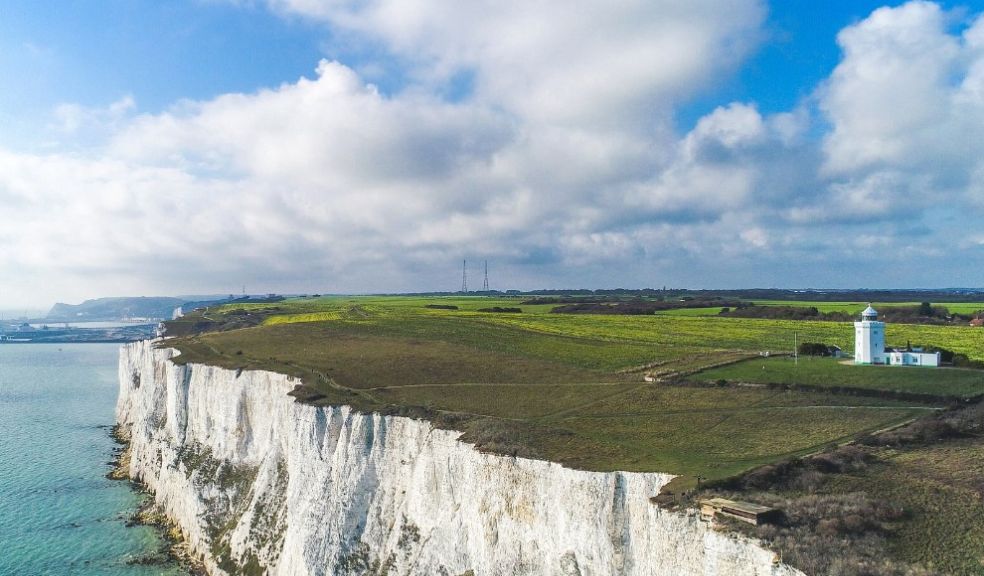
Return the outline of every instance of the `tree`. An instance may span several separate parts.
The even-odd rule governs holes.
[[[805,356],[831,356],[830,348],[827,344],[820,343],[805,342],[798,345],[798,354]]]

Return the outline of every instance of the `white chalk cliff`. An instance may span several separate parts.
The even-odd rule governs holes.
[[[790,576],[802,573],[773,562],[774,555],[748,540],[714,531],[692,514],[665,512],[648,501],[672,476],[658,473],[602,473],[571,470],[549,462],[484,454],[457,440],[458,433],[436,429],[425,421],[360,413],[345,407],[318,408],[297,403],[287,394],[297,383],[286,376],[262,371],[236,371],[201,365],[178,366],[169,361],[175,352],[143,342],[122,347],[117,421],[130,440],[130,477],[146,484],[161,510],[181,529],[192,552],[202,560],[211,574],[339,575],[547,575]]]

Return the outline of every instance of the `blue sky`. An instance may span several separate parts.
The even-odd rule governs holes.
[[[230,92],[248,92],[309,76],[320,57],[334,58],[357,68],[369,58],[386,58],[385,50],[349,45],[342,39],[333,38],[331,27],[296,16],[279,14],[261,3],[239,4],[214,0],[174,0],[167,2],[140,0],[90,1],[68,0],[38,0],[30,2],[0,2],[0,77],[19,80],[0,92],[0,108],[8,122],[24,118],[26,127],[43,120],[56,105],[67,102],[97,107],[131,94],[143,112],[160,112],[182,99],[205,100]],[[894,3],[866,0],[790,0],[769,3],[760,43],[743,66],[680,107],[678,127],[685,130],[723,101],[755,101],[764,113],[791,109],[834,69],[840,57],[835,35],[845,26],[861,20],[877,8]],[[406,87],[397,61],[390,62],[390,74],[372,79],[388,93]],[[970,3],[941,2],[942,6],[965,9]]]
[[[250,91],[291,81],[310,73],[323,52],[326,35],[323,26],[310,24],[300,19],[279,18],[261,6],[245,8],[226,3],[180,0],[161,2],[141,0],[92,1],[64,0],[41,0],[30,2],[2,2],[0,14],[0,77],[19,80],[16,84],[10,81],[0,95],[0,108],[7,118],[28,118],[31,124],[42,121],[56,105],[67,102],[96,107],[131,94],[144,112],[160,112],[181,99],[205,100],[224,93]]]
[[[724,101],[749,101],[757,103],[760,110],[767,113],[780,112],[794,108],[801,100],[809,98],[820,83],[833,71],[840,59],[840,51],[836,43],[837,33],[848,25],[855,24],[882,6],[897,6],[903,3],[872,0],[787,0],[768,2],[768,16],[762,31],[762,43],[732,79],[723,82],[708,94],[682,110],[680,126],[686,130],[698,118]],[[958,26],[971,3],[951,2],[937,2],[952,12],[953,23]]]
[[[454,289],[461,258],[489,259],[499,288],[688,286],[891,287],[982,285],[984,235],[975,229],[984,204],[984,21],[979,3],[940,2],[655,0],[614,5],[584,1],[556,9],[526,2],[469,5],[443,0],[233,0],[0,2],[0,279],[0,289],[14,307],[113,294],[226,293],[246,284],[260,291],[350,292]]]

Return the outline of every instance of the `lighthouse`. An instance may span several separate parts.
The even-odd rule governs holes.
[[[855,322],[855,364],[885,364],[887,357],[885,350],[885,324],[877,319],[878,315],[876,310],[869,304],[866,309],[862,312],[860,320]]]

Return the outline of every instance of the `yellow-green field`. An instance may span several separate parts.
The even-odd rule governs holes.
[[[761,300],[751,300],[756,306],[782,306],[815,307],[821,313],[839,312],[851,315],[859,315],[862,310],[868,306],[869,302],[833,302],[811,301]],[[948,302],[933,302],[931,305],[944,307],[952,314],[960,314],[969,315],[984,310],[984,303]],[[679,316],[717,316],[721,310],[721,306],[693,308],[682,308],[657,312],[658,315]],[[869,303],[874,307],[879,310],[896,307],[909,307],[918,306],[920,302],[876,302]]]
[[[857,315],[870,304],[878,310],[894,307],[911,307],[920,305],[920,302],[840,302],[806,301],[761,300],[752,301],[757,305],[796,306],[810,306],[815,307],[821,312],[843,312],[853,315]],[[984,310],[984,303],[976,302],[931,302],[932,306],[944,306],[950,313],[963,314],[970,314]]]

